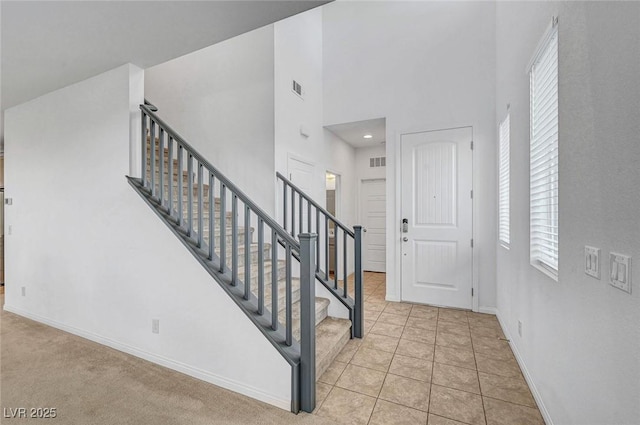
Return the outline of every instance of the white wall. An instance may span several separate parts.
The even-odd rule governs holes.
[[[474,235],[475,241],[474,266],[476,270],[480,309],[491,311],[495,304],[495,217],[496,213],[495,172],[495,4],[479,2],[337,2],[323,6],[324,16],[323,49],[324,125],[386,117],[387,195],[387,263],[388,281],[397,285],[387,285],[387,300],[400,300],[400,192],[397,187],[400,180],[399,158],[401,133],[441,129],[463,126],[473,126],[475,146],[474,157]]]
[[[387,167],[370,167],[370,158],[374,157],[382,157],[386,155],[385,146],[381,145],[377,146],[365,147],[355,149],[355,170],[357,185],[357,192],[355,196],[357,207],[356,221],[360,222],[364,221],[362,216],[363,212],[360,203],[362,180],[381,179],[386,179],[386,173]]]
[[[318,8],[278,22],[274,24],[275,44],[275,164],[277,170],[286,175],[288,157],[291,156],[314,164],[314,184],[312,196],[321,205],[325,206],[325,174],[327,170],[341,175],[342,195],[340,200],[342,217],[347,224],[353,224],[354,203],[352,193],[354,185],[353,169],[354,149],[341,139],[323,128],[323,100],[322,9]],[[290,90],[293,79],[302,84],[304,89],[304,100]],[[300,126],[306,127],[310,137],[305,137],[300,134]]]
[[[640,85],[640,3],[569,2],[521,3],[497,2],[497,105],[495,123],[504,117],[506,104],[511,103],[511,250],[498,247],[497,264],[499,318],[505,327],[533,385],[548,423],[560,425],[640,424],[640,281],[637,264],[640,259],[640,226],[638,221],[640,176]],[[556,282],[529,265],[529,169],[528,154],[529,132],[529,81],[525,69],[553,14],[559,17],[559,208],[559,278]],[[635,262],[632,295],[608,285],[610,251],[630,254]],[[601,281],[584,274],[584,245],[601,247]],[[517,320],[523,321],[523,337],[518,337]]]
[[[381,144],[377,146],[357,148],[355,151],[355,168],[358,181],[369,179],[382,179],[386,178],[386,167],[370,167],[370,158],[374,157],[383,157],[386,155],[385,146]]]
[[[289,410],[291,370],[288,364],[127,183],[125,175],[129,173],[130,109],[141,103],[143,70],[126,65],[95,77],[49,94],[6,111],[6,196],[13,199],[13,204],[6,209],[5,226],[13,231],[6,239],[6,284],[5,309],[20,314],[267,402]],[[151,333],[151,321],[160,318],[160,334]],[[20,295],[23,286],[27,296]]]
[[[326,170],[340,175],[341,182],[340,209],[340,220],[348,226],[354,225],[355,201],[354,197],[355,187],[353,171],[354,149],[341,139],[323,128],[322,43],[322,9],[318,8],[278,22],[274,23],[275,69],[275,169],[287,176],[288,160],[291,157],[314,165],[313,185],[310,196],[324,207],[326,203]],[[329,315],[339,317],[346,317],[347,311],[339,302],[333,301],[329,308]],[[303,85],[303,100],[291,90],[293,79]],[[279,185],[276,192],[278,213],[281,219],[282,189]],[[318,282],[316,288],[318,296],[334,299]],[[299,133],[302,125],[308,133],[308,138]],[[324,262],[324,252],[320,252],[320,262]],[[351,271],[353,259],[349,258]]]
[[[346,225],[350,227],[360,223],[357,216],[357,174],[355,166],[357,150],[348,144],[343,140],[328,130],[324,129],[324,139],[326,146],[326,169],[340,176],[339,191],[340,191],[339,208],[337,211],[337,217]]]
[[[264,27],[148,69],[145,78],[145,96],[159,108],[158,114],[189,143],[269,214],[274,215],[274,187],[275,175],[274,162],[274,52],[273,25]]]

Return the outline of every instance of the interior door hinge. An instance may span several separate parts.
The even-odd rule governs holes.
[[[473,298],[474,295],[474,288],[471,288],[471,294]]]
[[[470,149],[473,150],[474,148],[474,143],[473,141],[474,140],[470,141]]]
[[[470,242],[471,248],[475,247],[474,246],[474,242],[473,237]]]
[[[473,190],[471,190],[470,192],[470,196],[473,200]]]

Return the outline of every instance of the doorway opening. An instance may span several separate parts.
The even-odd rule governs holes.
[[[387,164],[386,141],[387,133],[386,118],[382,117],[358,121],[333,124],[325,128],[351,146],[354,150],[355,163],[353,169],[345,173],[344,188],[345,216],[350,216],[350,207],[356,209],[353,219],[356,223],[362,225],[365,231],[362,236],[362,267],[364,271],[371,272],[386,273],[386,255],[387,249],[386,220],[387,215],[386,194]],[[353,181],[353,187],[347,185]]]
[[[339,219],[340,181],[340,175],[329,171],[327,171],[325,177],[326,209],[330,214]],[[333,277],[336,269],[335,258],[336,241],[335,226],[333,222],[330,222],[328,231],[329,237],[329,275]]]
[[[361,181],[360,200],[361,221],[363,226],[367,229],[363,239],[363,270],[374,272],[386,272],[386,179],[367,179]]]

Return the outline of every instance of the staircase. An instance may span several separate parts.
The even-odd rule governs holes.
[[[130,184],[200,263],[221,286],[292,366],[292,411],[297,413],[301,409],[310,413],[315,407],[315,382],[324,372],[353,335],[352,321],[328,316],[328,308],[331,302],[343,300],[315,297],[316,264],[318,244],[316,234],[302,233],[295,238],[262,210],[156,115],[153,105],[141,105],[142,117],[142,165],[144,172],[142,178],[128,178]]]

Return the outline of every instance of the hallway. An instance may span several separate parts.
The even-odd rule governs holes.
[[[407,424],[450,425],[466,424],[477,425],[536,425],[544,423],[508,343],[495,316],[464,311],[403,303],[385,302],[385,274],[365,272],[365,339],[351,340],[317,384],[317,406],[315,414],[341,422],[353,424],[384,425]]]

